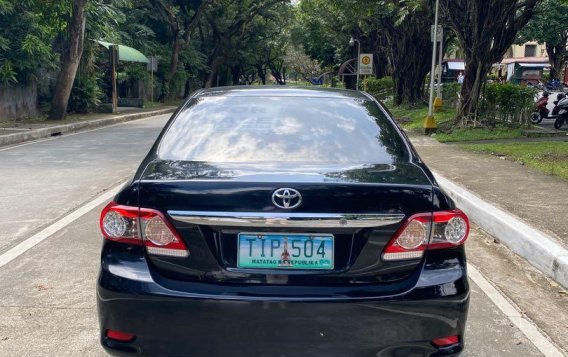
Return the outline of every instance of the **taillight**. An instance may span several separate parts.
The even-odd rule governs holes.
[[[100,223],[100,228],[103,234],[107,239],[123,243],[141,245],[145,245],[149,254],[177,257],[187,257],[189,252],[178,233],[168,220],[161,212],[151,209],[119,205],[111,201],[101,212]]]
[[[385,249],[383,255],[383,259],[390,261],[413,259],[421,258],[426,250],[449,248],[458,246],[464,244],[469,234],[469,221],[466,215],[459,210],[437,212],[412,215],[400,228],[395,234]]]
[[[452,346],[458,344],[460,341],[460,336],[456,335],[452,335],[447,337],[439,338],[432,340],[431,342],[434,346],[438,348],[442,348]]]
[[[107,338],[121,342],[129,342],[133,341],[136,337],[134,334],[113,330],[107,329],[105,334]]]

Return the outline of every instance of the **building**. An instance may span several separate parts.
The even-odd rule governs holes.
[[[547,57],[524,57],[518,58],[505,58],[500,65],[505,66],[507,75],[506,80],[511,83],[536,86],[541,80],[542,82],[544,68],[545,69],[551,68]]]
[[[452,82],[456,82],[458,77],[460,73],[465,73],[465,64],[464,60],[458,59],[447,59],[442,62],[442,82],[445,83]]]
[[[549,58],[547,53],[545,44],[540,44],[536,42],[528,42],[521,45],[513,45],[505,54],[504,58],[521,58],[525,57],[534,58],[534,57],[539,58]]]

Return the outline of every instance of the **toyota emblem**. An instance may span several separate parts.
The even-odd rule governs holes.
[[[302,197],[299,191],[291,188],[280,188],[275,191],[272,195],[272,201],[275,206],[279,208],[286,209],[292,209],[296,208],[300,206],[302,202]]]

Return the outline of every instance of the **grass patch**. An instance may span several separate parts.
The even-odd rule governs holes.
[[[504,156],[508,159],[515,161],[549,175],[556,176],[568,180],[568,142],[530,142],[528,143],[488,144],[481,144],[459,145],[465,149],[477,152],[486,153],[498,156]]]
[[[525,137],[522,129],[518,128],[499,127],[494,129],[466,128],[464,129],[456,129],[449,133],[440,133],[436,134],[436,139],[440,142],[456,142],[480,140],[503,139],[507,139]]]
[[[450,121],[456,117],[456,108],[443,106],[440,112],[434,113],[436,122],[440,128],[435,137],[439,142],[463,142],[479,140],[506,139],[525,137],[521,128],[498,127],[493,129],[477,128],[452,129]],[[384,103],[397,121],[399,122],[404,129],[417,131],[423,129],[423,123],[424,119],[428,114],[428,107],[422,104],[418,105],[408,105],[394,106],[391,101],[385,101]]]
[[[392,102],[385,102],[385,104],[394,117],[396,119],[400,122],[403,128],[416,130],[417,129],[422,130],[424,119],[428,114],[428,106],[422,105],[406,105],[396,106],[392,105]],[[447,107],[442,107],[441,111],[434,114],[436,123],[439,124],[449,121],[456,116],[456,112],[455,108]]]

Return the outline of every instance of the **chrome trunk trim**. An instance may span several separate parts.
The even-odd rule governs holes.
[[[237,212],[193,211],[168,211],[168,213],[173,219],[196,225],[225,226],[238,227],[272,227],[295,228],[365,228],[385,226],[399,223],[406,217],[402,214],[338,214],[316,213],[277,213],[255,212]]]

